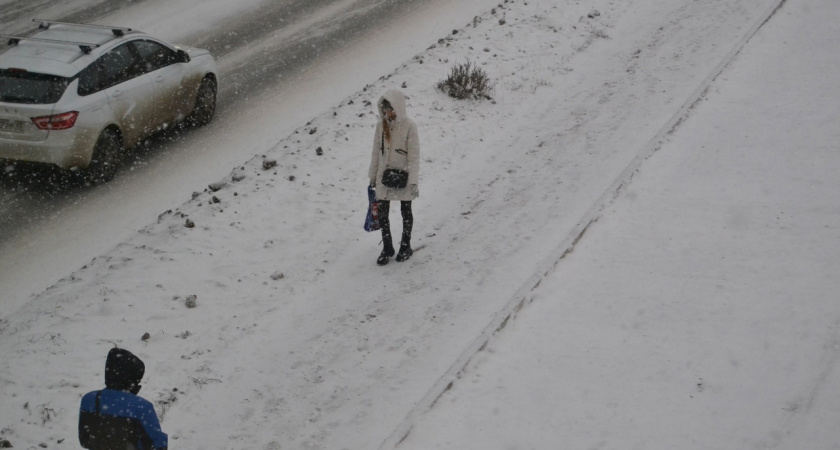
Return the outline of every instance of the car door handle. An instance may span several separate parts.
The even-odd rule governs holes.
[[[113,97],[118,97],[122,95],[123,91],[120,89],[115,89],[112,94]]]
[[[158,82],[163,82],[165,79],[166,78],[162,75],[158,75],[155,77],[155,81]]]

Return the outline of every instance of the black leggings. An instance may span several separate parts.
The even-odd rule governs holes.
[[[382,232],[383,243],[386,248],[393,247],[391,234],[389,217],[390,201],[385,201],[379,200],[379,221]],[[413,225],[412,201],[401,201],[401,211],[403,222],[402,236],[401,245],[410,246],[411,233]]]

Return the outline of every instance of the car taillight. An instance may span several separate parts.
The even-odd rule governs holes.
[[[73,127],[78,117],[78,111],[71,111],[65,113],[47,116],[36,117],[31,119],[38,128],[42,130],[61,130],[68,129]]]

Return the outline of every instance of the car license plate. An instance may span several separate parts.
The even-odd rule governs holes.
[[[19,121],[3,119],[0,119],[0,131],[9,132],[21,133],[23,130],[23,122]]]

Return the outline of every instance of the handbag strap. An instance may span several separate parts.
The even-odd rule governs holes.
[[[381,151],[383,156],[385,155],[384,150],[384,127],[389,125],[386,124],[388,123],[383,123],[383,127],[381,141]],[[390,168],[389,165],[391,151],[389,151],[389,152],[386,159],[386,165],[385,163],[386,168]],[[406,144],[407,146],[407,141]]]

